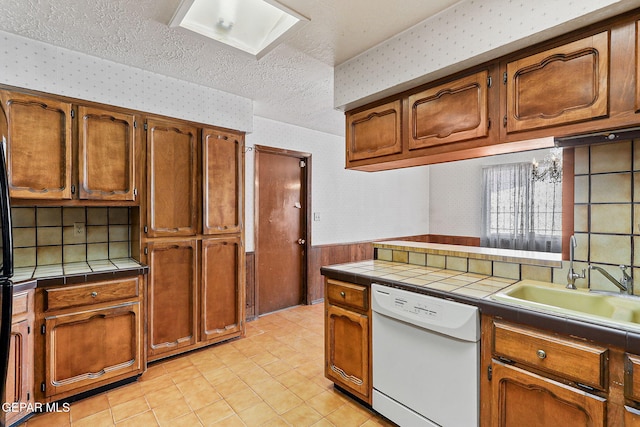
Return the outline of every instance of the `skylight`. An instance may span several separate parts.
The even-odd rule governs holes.
[[[172,28],[179,26],[248,53],[259,59],[279,44],[292,29],[308,21],[308,19],[272,0],[183,0],[169,24]]]

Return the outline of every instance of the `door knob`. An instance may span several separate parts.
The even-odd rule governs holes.
[[[305,244],[305,240],[301,238],[299,239],[297,240],[299,241],[297,241],[299,245],[303,245]]]

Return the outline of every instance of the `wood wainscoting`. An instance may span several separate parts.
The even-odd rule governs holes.
[[[373,241],[357,242],[312,246],[307,257],[306,304],[314,304],[322,302],[324,297],[324,281],[319,269],[323,266],[373,259]],[[428,235],[407,236],[395,238],[375,239],[376,242],[387,240],[400,240],[463,245],[468,246],[479,246],[481,240],[477,237],[455,236],[426,234]],[[256,282],[255,277],[255,256],[254,252],[247,252],[246,257],[246,320],[254,320],[257,316],[255,309]]]

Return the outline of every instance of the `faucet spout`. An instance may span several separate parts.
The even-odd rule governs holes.
[[[588,265],[589,269],[598,271],[606,278],[617,287],[619,288],[621,293],[623,292],[632,295],[633,293],[633,279],[626,272],[627,266],[623,265],[619,266],[622,271],[623,276],[620,281],[617,280],[607,272],[607,271],[600,267],[592,265]]]
[[[576,273],[573,266],[574,258],[574,249],[577,245],[577,243],[574,235],[571,235],[569,244],[570,254],[570,259],[569,270],[567,274],[567,282],[566,289],[577,289],[575,285],[575,279],[582,279],[586,278],[586,273],[583,268],[582,274]]]

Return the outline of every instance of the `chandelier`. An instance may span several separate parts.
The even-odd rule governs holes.
[[[549,154],[539,163],[534,157],[532,163],[532,180],[541,182],[546,181],[555,184],[562,182],[562,148],[555,147],[550,150]]]

